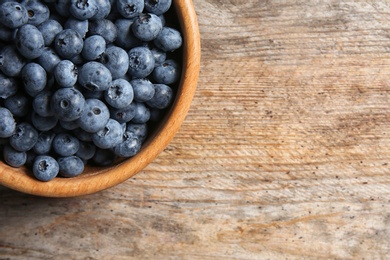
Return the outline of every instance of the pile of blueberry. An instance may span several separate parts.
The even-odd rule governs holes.
[[[84,170],[86,163],[104,166],[110,165],[119,158],[128,158],[138,153],[150,130],[150,122],[156,122],[161,118],[161,114],[170,106],[174,98],[176,85],[180,77],[180,62],[178,53],[182,44],[182,36],[175,23],[171,23],[167,14],[171,11],[171,0],[0,0],[0,145],[4,162],[13,167],[29,166],[37,180],[48,181],[58,176],[73,177],[80,175]]]

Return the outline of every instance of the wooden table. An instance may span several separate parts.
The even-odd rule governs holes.
[[[64,199],[50,199],[30,196],[0,187],[0,259],[290,259],[386,259],[390,252],[390,98],[390,3],[385,1],[316,1],[194,0],[202,37],[202,61],[198,89],[190,111],[181,129],[169,146],[157,159],[134,178],[106,191],[84,197]]]

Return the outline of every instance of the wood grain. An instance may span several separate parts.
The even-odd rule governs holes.
[[[387,259],[390,252],[390,176],[389,85],[390,62],[390,3],[383,1],[288,1],[194,0],[202,39],[202,61],[198,89],[188,115],[178,134],[160,156],[141,173],[114,188],[95,194],[73,199],[43,199],[22,194],[0,187],[0,259],[50,259],[58,257],[73,259]]]

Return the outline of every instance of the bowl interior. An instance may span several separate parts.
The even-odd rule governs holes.
[[[180,82],[174,87],[176,91],[176,96],[174,102],[165,113],[162,120],[157,124],[152,126],[152,130],[139,153],[133,157],[125,160],[121,160],[109,167],[101,167],[87,166],[85,170],[80,176],[72,178],[64,178],[58,177],[48,182],[42,182],[35,179],[30,171],[25,167],[16,168],[10,167],[0,160],[0,184],[25,193],[41,196],[52,197],[70,197],[84,195],[94,193],[114,186],[122,182],[136,174],[149,164],[168,144],[179,129],[186,116],[196,89],[200,65],[200,38],[197,20],[193,5],[192,0],[174,0],[173,3],[174,8],[169,17],[173,16],[171,21],[176,22],[182,33],[183,39],[183,45],[178,54],[182,56],[182,73]]]

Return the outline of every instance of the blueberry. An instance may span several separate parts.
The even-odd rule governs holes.
[[[50,13],[50,11],[47,5],[43,3],[38,0],[23,0],[20,4],[24,5],[27,10],[28,16],[28,23],[37,26],[49,19]]]
[[[50,102],[51,100],[52,93],[53,92],[44,90],[35,96],[32,102],[32,106],[35,112],[39,115],[45,117],[52,116],[54,115],[54,111],[51,108]]]
[[[0,23],[9,28],[14,29],[19,27],[27,23],[28,21],[28,15],[27,10],[24,6],[19,3],[12,1],[10,2],[6,2],[1,4],[0,7]]]
[[[111,108],[110,111],[110,117],[116,120],[120,123],[126,123],[133,119],[135,115],[135,112],[136,106],[135,102],[132,102],[130,105],[124,108],[119,109]]]
[[[123,108],[129,106],[130,104],[133,100],[134,94],[132,86],[127,80],[121,79],[117,79],[113,81],[112,82],[109,88],[104,92],[105,94],[104,98],[107,103],[111,106],[115,108]]]
[[[8,45],[0,49],[0,69],[6,76],[13,77],[19,76],[22,69],[25,64],[25,60],[23,56],[17,51],[16,47],[9,45]]]
[[[147,79],[133,79],[135,80],[131,80],[130,83],[132,85],[134,92],[134,100],[138,102],[144,102],[151,99],[154,95],[155,91],[155,89],[152,83]]]
[[[86,99],[82,114],[79,120],[80,128],[88,132],[93,133],[98,131],[104,128],[110,118],[110,114],[109,110],[105,104],[101,101],[97,99]]]
[[[95,61],[91,61],[86,63],[79,69],[78,82],[84,87],[90,90],[95,91],[103,91],[109,88],[112,79],[111,72],[102,64]]]
[[[10,138],[9,136],[9,142],[12,147],[16,150],[21,151],[27,151],[33,148],[36,143],[38,139],[38,131],[29,123],[25,122],[17,123],[14,133]]]
[[[162,50],[167,52],[171,52],[181,47],[182,45],[182,40],[183,42],[181,35],[179,31],[173,28],[169,27],[163,27],[159,34],[157,36],[153,41],[153,42],[156,46]]]
[[[128,18],[133,18],[135,17],[143,11],[144,7],[144,0],[117,0],[116,2],[116,6],[118,11],[123,17]]]
[[[84,97],[81,92],[76,89],[72,87],[73,88],[61,88],[54,92],[51,98],[50,104],[51,108],[56,116],[61,120],[66,121],[70,121],[75,120],[79,118],[83,112],[85,101]]]
[[[84,45],[81,54],[85,60],[90,61],[96,60],[97,59],[103,54],[106,49],[106,42],[104,38],[102,36],[98,35],[94,35],[87,37],[84,41]]]
[[[178,63],[174,60],[173,59],[169,59],[167,60],[161,64],[156,66],[152,74],[153,78],[154,79],[156,83],[167,84],[169,85],[178,81],[180,77],[180,72]]]
[[[92,35],[99,35],[103,37],[105,39],[106,43],[111,43],[115,41],[118,35],[118,30],[114,23],[111,21],[107,19],[100,19],[89,23],[89,34]]]
[[[145,0],[145,5],[144,7],[146,11],[159,15],[163,14],[168,11],[171,6],[172,0]]]
[[[17,30],[15,41],[15,44],[18,50],[21,55],[28,59],[34,59],[40,57],[43,52],[45,46],[44,41],[43,35],[38,29],[38,28],[30,24],[26,24],[22,26]]]
[[[129,132],[125,132],[124,135],[124,141],[114,147],[113,150],[116,155],[120,157],[131,157],[137,154],[140,150],[141,146],[141,142],[134,134]]]
[[[151,41],[156,38],[162,29],[162,24],[160,19],[157,15],[150,13],[144,13],[142,14],[141,14],[136,18],[131,26],[134,36],[143,41]]]
[[[44,41],[45,46],[50,46],[54,40],[56,35],[63,30],[63,27],[57,20],[49,19],[37,26],[38,29],[42,34]]]
[[[78,71],[77,67],[70,61],[68,60],[63,60],[59,63],[58,63],[54,70],[54,76],[57,83],[62,87],[71,87],[75,85],[77,81]]]
[[[54,128],[56,125],[58,121],[58,118],[55,116],[43,117],[34,112],[32,112],[31,121],[33,125],[37,130],[42,131],[48,131]]]
[[[53,157],[46,155],[40,155],[35,157],[34,163],[32,169],[33,169],[33,173],[34,175],[38,180],[47,182],[55,178],[58,174],[59,170],[59,166],[57,162]]]
[[[134,113],[135,111],[134,116],[131,121],[133,123],[146,123],[150,118],[150,111],[149,109],[144,103],[140,102],[133,102],[135,106]]]
[[[127,123],[125,132],[130,132],[136,136],[141,142],[144,142],[147,136],[148,130],[147,124],[145,123],[138,124],[136,123]]]
[[[13,116],[11,112],[7,108],[1,107],[0,108],[0,138],[6,138],[10,137],[14,133],[16,126],[16,124]]]
[[[21,93],[14,94],[16,95],[11,96],[4,100],[4,107],[6,107],[12,113],[14,117],[18,117],[20,118],[26,116],[31,110],[31,103],[29,98],[25,95]]]
[[[128,71],[129,75],[130,75],[136,78],[144,78],[146,77],[153,71],[154,67],[154,58],[151,52],[148,48],[144,47],[137,47],[130,49],[128,53],[129,59],[129,67]]]
[[[64,29],[71,29],[79,33],[83,40],[85,37],[89,30],[89,20],[80,20],[73,17],[69,17],[64,24]]]
[[[79,126],[79,120],[75,119],[77,120],[70,121],[66,121],[60,120],[58,121],[61,127],[67,130],[74,130],[78,128]]]
[[[81,53],[83,46],[83,40],[81,35],[76,31],[72,29],[65,29],[56,35],[54,42],[54,47],[56,51],[62,58],[69,59],[76,55]]]
[[[131,29],[131,25],[133,22],[133,20],[127,19],[117,19],[115,22],[118,31],[118,35],[115,41],[116,44],[120,47],[124,49],[128,49],[133,48],[142,44],[142,41],[135,37],[132,30]]]
[[[152,99],[146,102],[147,105],[153,108],[164,109],[166,108],[172,103],[174,95],[172,88],[164,84],[154,84],[155,88],[155,94]]]
[[[96,4],[98,9],[97,13],[92,17],[91,16],[91,20],[97,21],[106,18],[109,14],[111,10],[111,5],[110,1],[104,0],[96,0]]]
[[[71,0],[70,11],[71,14],[77,19],[82,20],[86,20],[94,16],[98,11],[98,7],[95,0]]]
[[[69,156],[73,155],[78,151],[79,147],[79,140],[74,136],[68,133],[58,133],[54,138],[52,144],[53,151],[57,154],[61,156]]]
[[[83,160],[89,160],[95,155],[96,149],[96,145],[93,143],[92,142],[80,141],[79,150],[74,154]],[[89,132],[88,135],[90,135]]]
[[[114,163],[116,156],[114,153],[114,152],[109,149],[103,149],[97,148],[92,160],[93,163],[99,166],[108,166]]]
[[[45,69],[47,73],[52,73],[56,66],[61,60],[59,56],[57,54],[52,48],[48,47],[45,47],[41,55],[36,61],[39,64]]]
[[[23,68],[21,72],[22,81],[24,85],[24,89],[26,93],[33,97],[34,97],[46,87],[47,80],[47,76],[46,72],[42,66],[36,63],[32,62],[26,64]]]
[[[19,167],[23,166],[26,162],[27,158],[27,155],[25,151],[18,151],[8,145],[5,145],[3,149],[3,157],[6,163],[11,166],[16,168]]]
[[[118,144],[122,141],[123,131],[122,127],[117,121],[113,119],[109,119],[107,123],[104,127],[104,128],[92,134],[92,140],[94,144],[98,147],[103,149],[107,149],[112,148]]]
[[[61,16],[65,17],[69,17],[71,15],[70,12],[71,0],[56,0],[54,3],[54,7],[57,13]]]
[[[33,150],[36,154],[41,155],[50,153],[52,145],[53,140],[55,136],[55,133],[51,131],[46,131],[48,132],[40,132],[36,143],[33,148]]]
[[[16,94],[17,91],[19,86],[18,82],[15,78],[9,77],[0,72],[0,98],[6,99],[7,98],[15,94]]]
[[[102,55],[100,59],[100,62],[106,66],[110,71],[112,76],[112,79],[116,79],[120,78],[124,76],[128,70],[129,64],[129,57],[124,49],[121,48],[116,46],[109,46]]]
[[[71,177],[75,177],[81,174],[84,170],[84,164],[82,160],[79,157],[75,156],[67,156],[65,157],[59,157],[57,160],[59,167],[59,172],[60,176],[69,178]]]

